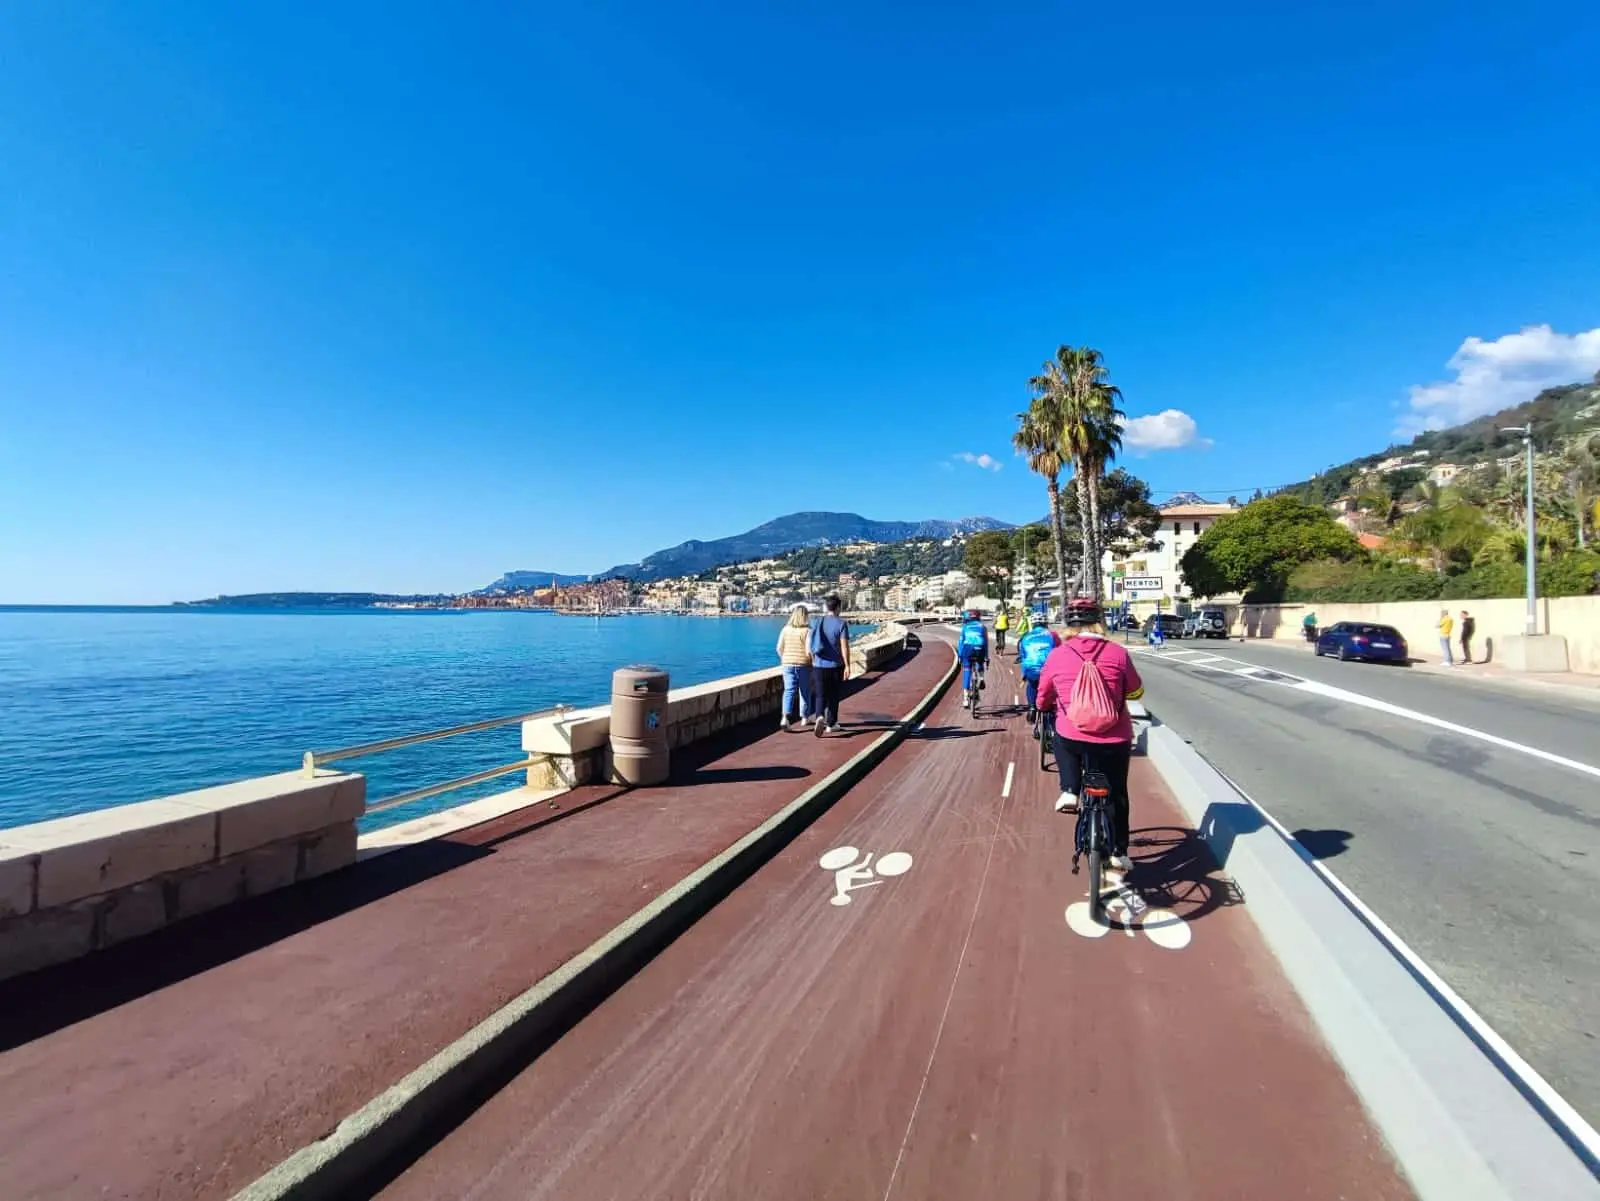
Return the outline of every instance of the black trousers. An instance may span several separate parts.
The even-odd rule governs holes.
[[[1130,807],[1127,781],[1132,747],[1131,743],[1092,743],[1068,739],[1054,731],[1054,747],[1062,791],[1081,795],[1082,774],[1088,769],[1099,769],[1109,780],[1112,817],[1113,855],[1127,855],[1130,826]]]
[[[843,669],[839,667],[827,667],[813,666],[813,713],[819,715],[821,720],[830,727],[837,726],[839,721],[839,708],[843,679]]]

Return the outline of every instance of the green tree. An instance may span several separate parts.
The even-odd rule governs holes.
[[[1281,595],[1287,578],[1297,565],[1319,559],[1343,560],[1360,559],[1364,553],[1355,537],[1331,518],[1325,510],[1286,494],[1251,503],[1238,513],[1222,518],[1205,531],[1179,562],[1183,578],[1194,593],[1205,598],[1232,591]]]
[[[1004,585],[1013,568],[1015,560],[1011,532],[1003,530],[990,530],[972,534],[965,542],[964,569],[978,584],[985,595],[1004,597],[1007,590]]]

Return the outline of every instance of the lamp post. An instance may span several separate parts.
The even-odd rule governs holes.
[[[1526,549],[1525,553],[1527,610],[1526,615],[1526,634],[1532,636],[1537,634],[1536,588],[1536,543],[1534,465],[1533,427],[1531,421],[1524,427],[1502,427],[1502,431],[1520,434],[1526,449],[1526,506]]]

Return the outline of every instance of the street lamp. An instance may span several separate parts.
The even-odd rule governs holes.
[[[1537,634],[1536,597],[1536,556],[1534,462],[1533,428],[1531,421],[1524,427],[1502,427],[1502,431],[1521,435],[1526,451],[1527,495],[1526,532],[1526,550],[1525,554],[1527,611],[1526,616],[1526,635],[1533,636]]]

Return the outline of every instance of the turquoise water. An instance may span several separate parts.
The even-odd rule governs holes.
[[[772,665],[779,619],[717,619],[659,616],[588,618],[519,612],[113,610],[0,609],[0,828],[296,768],[306,750],[330,749],[567,703],[581,705],[605,702],[613,668],[644,661],[669,669],[674,685],[695,683]],[[370,801],[520,759],[517,725],[358,759],[346,766],[368,773]],[[514,785],[515,777],[371,816],[368,826],[382,826]]]

